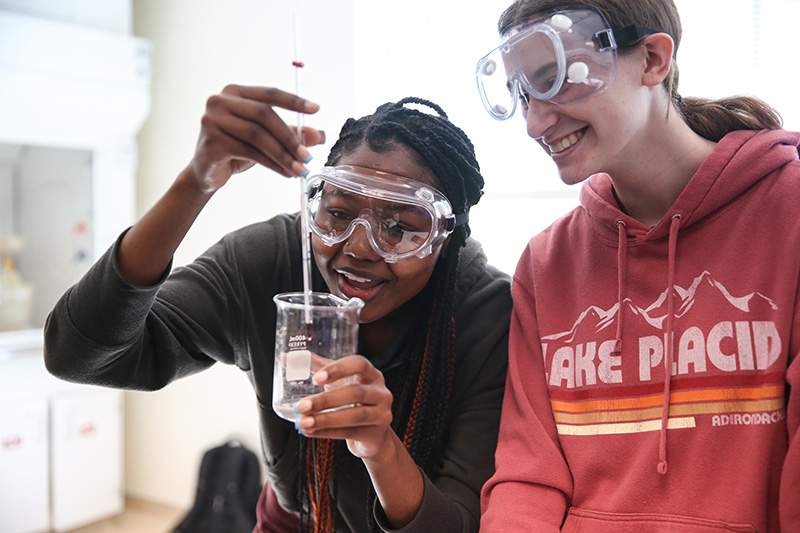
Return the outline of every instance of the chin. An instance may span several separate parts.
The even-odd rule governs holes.
[[[365,313],[363,308],[359,316],[359,324],[368,324],[379,320],[383,316],[377,316],[373,313],[368,311]]]
[[[586,174],[579,177],[573,173],[569,172],[559,172],[560,180],[567,185],[575,185],[580,183],[586,180],[591,174]]]

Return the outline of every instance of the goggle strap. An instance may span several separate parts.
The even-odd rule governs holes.
[[[446,227],[446,232],[451,232],[457,227],[468,223],[469,219],[469,210],[468,212],[455,214],[447,218]]]
[[[608,32],[599,32],[597,36],[602,48],[611,47],[623,47],[631,44],[646,36],[658,33],[656,30],[640,27],[635,25],[631,25],[626,27]]]

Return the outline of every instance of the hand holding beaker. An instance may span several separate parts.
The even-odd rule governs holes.
[[[325,388],[325,392],[307,397],[297,403],[297,412],[301,415],[296,424],[309,437],[345,439],[352,454],[363,459],[374,459],[382,450],[391,449],[387,445],[390,439],[397,439],[391,425],[393,396],[387,387],[382,373],[367,359],[360,355],[352,355],[334,361],[319,369],[313,379],[314,383]]]

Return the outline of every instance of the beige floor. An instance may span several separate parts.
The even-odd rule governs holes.
[[[99,522],[74,530],[68,533],[169,533],[185,514],[186,511],[158,504],[135,499],[127,498],[124,513]]]

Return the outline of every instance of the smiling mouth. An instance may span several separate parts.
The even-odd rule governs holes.
[[[371,279],[359,277],[349,272],[341,271],[338,272],[348,280],[355,283],[364,284],[371,283],[372,281]]]
[[[584,134],[583,130],[572,133],[557,142],[553,145],[546,144],[550,151],[551,155],[560,153],[573,146],[582,138]]]
[[[339,288],[347,298],[358,297],[365,301],[367,301],[374,297],[381,289],[387,281],[379,277],[377,278],[369,278],[364,276],[368,274],[362,271],[360,275],[349,271],[336,269],[336,271],[339,276]]]

